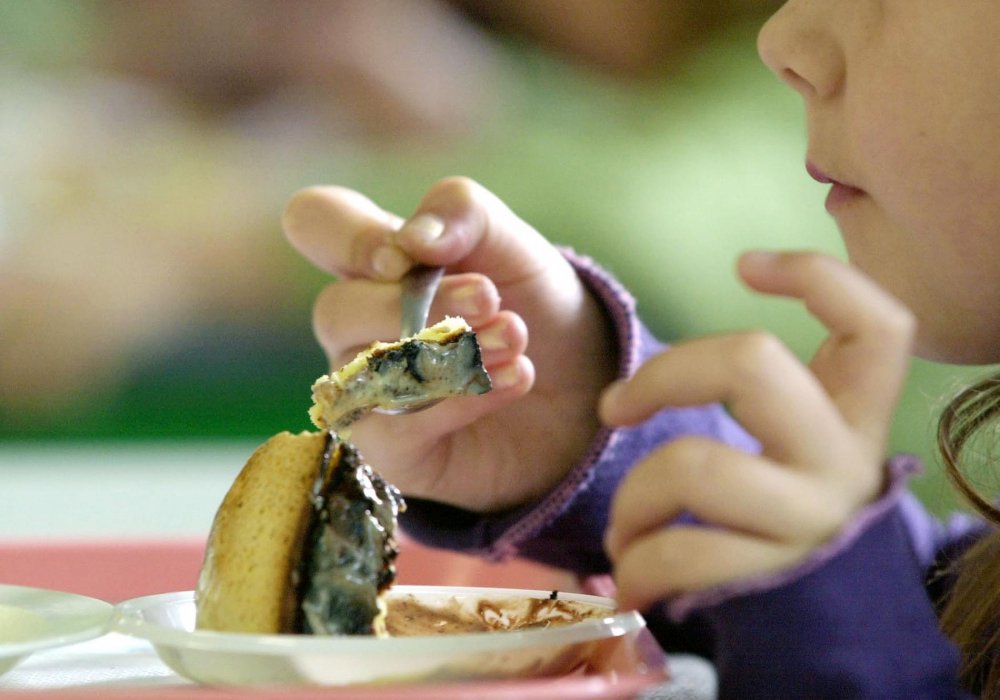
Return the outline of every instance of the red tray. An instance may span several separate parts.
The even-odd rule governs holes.
[[[0,541],[0,583],[62,590],[115,602],[139,596],[194,588],[204,553],[204,540],[126,540],[34,540]],[[537,589],[578,590],[575,578],[563,572],[527,561],[516,561],[492,564],[466,555],[428,548],[410,540],[403,540],[397,566],[399,584],[414,585],[486,586]]]
[[[667,681],[666,663],[661,651],[647,632],[634,644],[617,648],[597,669],[564,678],[429,685],[337,688],[225,689],[200,686],[75,688],[62,690],[0,690],[3,700],[37,700],[47,696],[62,700],[134,699],[139,700],[237,700],[275,698],[295,700],[388,700],[402,697],[423,700],[476,699],[634,698],[645,688]],[[135,540],[25,540],[0,541],[0,583],[61,590],[117,602],[133,597],[194,588],[204,551],[204,540]],[[564,572],[525,561],[490,564],[468,556],[428,548],[411,541],[403,541],[398,566],[400,583],[422,585],[487,586],[538,589],[578,590],[575,579]]]

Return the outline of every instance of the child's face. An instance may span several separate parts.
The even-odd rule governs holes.
[[[909,305],[920,319],[919,354],[955,362],[1000,362],[1000,2],[991,0],[789,0],[762,29],[758,46],[765,63],[803,96],[809,133],[808,159],[813,176],[834,183],[826,205],[840,227],[851,260]]]

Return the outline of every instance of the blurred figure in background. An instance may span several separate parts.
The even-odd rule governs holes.
[[[259,436],[307,427],[308,386],[327,367],[310,331],[311,299],[324,280],[285,246],[277,219],[290,192],[314,182],[334,182],[368,193],[389,210],[409,212],[430,183],[456,173],[477,179],[551,237],[603,262],[635,293],[653,330],[665,340],[765,324],[803,354],[819,342],[821,330],[796,306],[747,294],[731,275],[731,261],[748,243],[841,252],[835,229],[818,204],[825,190],[801,177],[802,129],[797,99],[760,65],[754,47],[759,18],[780,3],[769,0],[190,0],[163,3],[122,0],[7,0],[0,13],[0,189],[0,438],[42,436]],[[951,394],[956,373],[917,361],[901,403],[890,449],[915,449],[933,464],[927,426],[938,411],[934,398]],[[915,490],[940,511],[949,491],[935,470]],[[661,255],[629,256],[611,230]],[[687,302],[692,287],[700,290],[698,304]]]
[[[317,277],[284,247],[276,217],[289,193],[307,182],[336,180],[401,196],[399,170],[413,171],[415,188],[440,175],[475,169],[486,183],[514,165],[503,153],[514,134],[531,140],[535,123],[538,150],[517,149],[518,183],[539,202],[556,195],[566,167],[559,144],[569,144],[577,158],[588,159],[588,138],[613,151],[618,133],[575,120],[599,110],[642,108],[648,86],[682,75],[685,59],[697,53],[719,27],[758,11],[760,3],[639,0],[540,1],[418,0],[292,0],[181,0],[170,2],[15,0],[0,6],[0,42],[12,48],[0,62],[3,99],[0,116],[0,436],[123,434],[258,434],[303,424],[307,386],[325,367],[308,334],[308,307]],[[585,249],[597,230],[575,227],[566,240]],[[524,178],[536,158],[550,167]],[[551,118],[561,131],[554,143],[546,130]],[[579,95],[563,93],[577,81],[587,84]]]
[[[286,194],[302,184],[303,173],[324,171],[340,150],[355,152],[401,138],[422,138],[470,127],[481,101],[474,93],[490,67],[485,44],[455,12],[435,3],[295,2],[107,2],[13,2],[0,7],[9,52],[0,67],[5,98],[0,106],[0,339],[0,419],[7,434],[90,431],[106,426],[106,432],[226,432],[212,396],[190,418],[174,404],[197,402],[190,389],[207,381],[221,389],[245,388],[246,395],[223,397],[222,404],[244,403],[225,418],[236,431],[262,431],[269,405],[298,396],[302,406],[309,377],[322,369],[321,357],[308,340],[308,274],[287,249],[276,226]],[[432,60],[412,61],[414,50]]]

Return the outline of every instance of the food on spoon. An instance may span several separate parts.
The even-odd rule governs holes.
[[[397,549],[395,534],[397,514],[406,507],[398,491],[363,463],[355,447],[328,434],[303,432],[297,435],[286,432],[276,434],[254,452],[224,498],[213,523],[196,592],[197,629],[255,633],[384,634],[384,593],[394,580]]]
[[[393,343],[375,343],[339,371],[320,378],[313,386],[315,403],[309,414],[322,432],[278,433],[256,450],[233,483],[216,514],[196,590],[197,629],[245,633],[386,634],[384,596],[395,578],[397,516],[406,506],[398,490],[369,467],[345,436],[349,425],[373,408],[490,391],[490,383],[474,333],[461,318],[449,318],[409,338]]]
[[[491,389],[490,378],[483,367],[479,346],[474,333],[461,317],[447,317],[440,322],[400,341],[373,343],[337,372],[322,376],[313,385],[313,405],[309,415],[317,427],[327,430],[342,431],[366,412],[376,408],[397,408],[430,400],[454,396],[483,394]]]

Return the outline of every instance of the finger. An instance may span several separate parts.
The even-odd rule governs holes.
[[[313,310],[313,332],[331,362],[331,368],[339,367],[346,363],[361,349],[378,340],[389,342],[399,337],[400,319],[399,286],[365,279],[343,280],[327,286],[317,296]]]
[[[739,268],[741,275],[750,286],[759,291],[802,299],[810,312],[832,333],[810,365],[816,375],[849,423],[856,428],[880,430],[892,414],[907,371],[915,327],[914,317],[904,306],[856,268],[826,255],[811,253],[751,253],[740,257]]]
[[[485,325],[474,328],[481,350],[484,364],[488,370],[492,367],[498,368],[511,362],[515,357],[524,353],[527,348],[528,340],[528,329],[522,318],[515,313],[508,311],[501,311]]]
[[[362,279],[341,280],[324,288],[317,297],[313,312],[313,331],[334,367],[338,367],[350,360],[356,353],[376,340],[390,342],[399,339],[401,321],[400,288],[398,284]],[[470,273],[462,275],[447,275],[443,277],[428,316],[430,325],[448,316],[462,316],[472,327],[494,321],[499,311],[500,298],[498,291],[490,278]],[[507,329],[499,326],[491,340],[498,341],[507,340]],[[517,341],[516,333],[510,340]]]
[[[286,206],[282,219],[283,228],[288,239],[297,250],[319,268],[340,276],[357,277],[362,276],[383,279],[398,279],[412,263],[409,257],[393,243],[395,233],[403,223],[401,218],[382,209],[369,199],[352,190],[340,187],[310,187],[295,193]]]
[[[663,599],[786,568],[806,555],[808,548],[790,546],[736,532],[692,526],[674,526],[656,532],[633,542],[623,553],[614,567],[614,577],[618,592],[618,601],[622,607],[642,610]]]
[[[615,495],[606,540],[606,551],[616,561],[632,542],[662,528],[683,513],[689,513],[700,521],[780,542],[818,543],[826,540],[843,522],[846,508],[834,494],[817,494],[816,486],[795,472],[762,458],[703,437],[686,437],[675,440],[648,457],[632,470]]]
[[[492,320],[500,310],[501,298],[495,283],[489,277],[476,273],[444,275],[429,311],[427,325],[431,325],[447,316],[460,316],[478,331],[478,327]]]
[[[536,275],[574,275],[573,271],[555,248],[536,231],[518,217],[497,197],[477,183],[467,178],[455,177],[437,182],[424,197],[411,218],[430,217],[440,220],[444,226],[439,236],[428,236],[426,227],[402,228],[396,240],[399,246],[413,257],[427,263],[454,266],[460,270],[476,270],[489,275],[502,287]]]
[[[602,396],[599,407],[602,419],[613,425],[633,424],[647,419],[665,406],[689,406],[720,402],[726,404],[736,419],[761,442],[764,453],[776,461],[800,464],[833,464],[837,458],[830,445],[837,446],[844,436],[843,422],[818,381],[785,346],[766,333],[751,332],[702,338],[676,345],[644,363],[631,379],[612,385]]]
[[[405,446],[408,459],[431,459],[431,452],[442,448],[441,437],[454,433],[499,410],[530,392],[535,380],[534,366],[528,357],[519,354],[511,362],[489,369],[493,389],[479,396],[449,398],[423,411],[406,415],[386,416],[375,413],[366,416],[352,426],[352,438],[363,444],[386,444],[385,435],[393,435],[392,444]],[[454,478],[460,480],[468,478],[467,472],[457,469]],[[434,496],[421,491],[410,491],[414,496]]]

